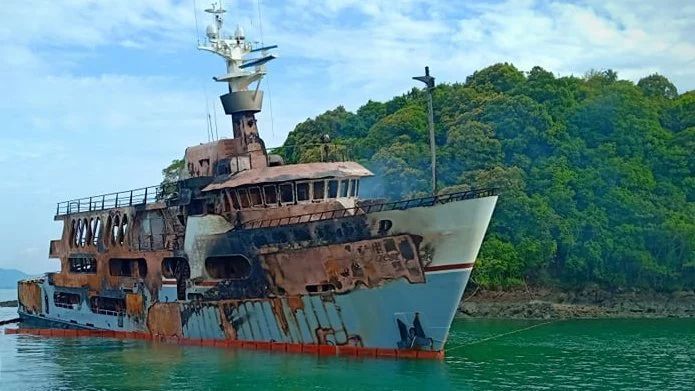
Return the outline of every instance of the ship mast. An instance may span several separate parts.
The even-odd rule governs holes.
[[[212,7],[204,10],[212,16],[212,23],[206,29],[207,42],[203,45],[199,45],[197,49],[211,52],[220,56],[225,60],[227,73],[213,78],[216,82],[227,82],[229,93],[220,96],[221,102],[226,114],[232,115],[234,139],[240,139],[241,149],[249,155],[252,167],[258,168],[267,166],[267,155],[264,144],[258,133],[256,122],[255,113],[260,112],[262,107],[263,93],[259,88],[261,80],[266,73],[265,63],[276,58],[268,50],[275,49],[277,45],[255,48],[247,41],[242,28],[238,25],[233,36],[224,36],[222,29],[224,20],[223,16],[226,11],[216,3],[212,3]],[[261,54],[256,58],[245,58],[251,54]],[[255,82],[255,88],[248,88]]]

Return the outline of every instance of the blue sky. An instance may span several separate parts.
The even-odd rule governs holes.
[[[5,172],[0,178],[0,205],[4,206],[0,234],[0,267],[12,267],[32,273],[57,269],[58,261],[47,259],[49,240],[59,238],[60,226],[51,219],[58,201],[159,183],[161,170],[171,159],[180,157],[185,147],[206,141],[206,99],[215,106],[220,136],[231,135],[231,124],[222,113],[217,97],[226,88],[210,79],[223,73],[223,61],[208,53],[197,52],[193,1],[154,0],[128,1],[5,1],[0,11],[0,160]],[[409,77],[420,74],[427,63],[439,82],[462,81],[475,70],[497,62],[511,62],[524,71],[538,64],[558,75],[581,75],[592,68],[613,68],[621,77],[635,81],[655,71],[665,75],[683,92],[695,87],[695,2],[589,1],[567,2],[518,0],[466,1],[263,0],[259,2],[226,0],[226,26],[231,33],[238,22],[243,26],[249,39],[279,45],[279,59],[269,63],[270,77],[262,84],[266,92],[265,111],[258,116],[261,133],[269,146],[278,146],[298,122],[340,105],[353,111],[369,99],[384,100],[407,91],[415,84]],[[200,33],[210,21],[202,11],[210,2],[196,0]]]

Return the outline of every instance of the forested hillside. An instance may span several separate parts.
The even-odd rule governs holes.
[[[695,90],[678,95],[675,87],[662,75],[650,75],[636,83],[619,79],[614,71],[591,71],[584,77],[557,77],[538,66],[525,74],[509,64],[498,64],[473,73],[464,83],[437,86],[434,93],[439,193],[471,188],[500,187],[500,200],[474,271],[475,282],[487,287],[506,287],[525,284],[579,287],[595,283],[607,288],[637,287],[664,290],[695,288]],[[299,124],[278,151],[291,163],[340,158],[346,154],[374,171],[378,179],[372,181],[371,195],[398,198],[424,195],[430,190],[429,153],[425,96],[422,90],[415,90],[384,103],[370,101],[353,113],[340,107]],[[327,152],[320,140],[326,133],[336,145]]]

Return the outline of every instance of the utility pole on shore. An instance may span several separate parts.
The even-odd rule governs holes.
[[[425,75],[421,76],[413,77],[413,79],[425,83],[428,102],[428,116],[431,152],[431,163],[432,185],[432,195],[436,195],[436,150],[433,115],[432,92],[435,86],[435,78],[430,75],[428,65],[425,68]]]

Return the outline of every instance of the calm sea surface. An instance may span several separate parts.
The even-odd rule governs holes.
[[[457,319],[454,323],[445,362],[404,360],[331,358],[300,355],[154,344],[145,342],[102,339],[66,339],[29,336],[0,335],[0,390],[172,390],[176,389],[209,390],[221,389],[344,390],[553,389],[695,390],[695,320],[585,320],[559,321],[490,339],[484,339],[522,329],[543,322],[472,320]],[[16,309],[0,307],[0,320],[13,317]]]

